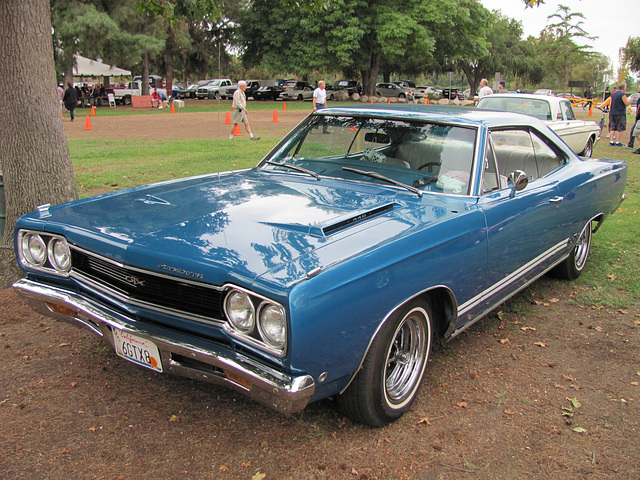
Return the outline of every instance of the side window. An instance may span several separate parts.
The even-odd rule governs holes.
[[[532,131],[531,136],[535,153],[538,170],[538,177],[543,177],[554,171],[565,163],[565,160],[559,156],[544,142],[534,133]]]
[[[549,174],[564,164],[565,160],[560,156],[535,133],[527,130],[508,130],[506,131],[493,131],[491,136],[494,147],[499,176],[508,178],[509,174],[516,170],[523,170],[531,182]]]
[[[506,187],[507,185],[506,178],[500,177],[498,174],[495,157],[491,144],[491,142],[487,142],[483,169],[482,190],[482,194],[486,194]]]
[[[508,130],[504,131],[493,131],[491,135],[494,146],[499,175],[507,178],[514,170],[521,170],[526,173],[530,181],[532,181],[538,178],[538,171],[536,163],[535,154],[530,134],[527,130]]]
[[[562,101],[564,102],[561,102],[561,108],[564,114],[565,119],[568,120],[576,120],[576,118],[569,102],[566,101]]]

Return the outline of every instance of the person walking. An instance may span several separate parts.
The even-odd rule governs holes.
[[[233,125],[229,139],[232,140],[234,137],[234,132],[236,128],[240,123],[244,123],[246,130],[250,137],[250,139],[255,141],[260,140],[260,137],[255,137],[251,130],[247,115],[246,100],[245,90],[247,86],[246,81],[242,80],[238,82],[238,89],[233,93],[232,109]]]
[[[73,122],[75,117],[75,110],[78,103],[78,98],[75,90],[71,82],[68,82],[67,85],[68,87],[64,93],[63,98],[63,102],[66,108],[70,113],[71,122]]]

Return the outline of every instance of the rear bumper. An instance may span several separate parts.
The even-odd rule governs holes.
[[[203,380],[226,386],[272,409],[284,414],[296,413],[304,409],[315,392],[315,384],[311,376],[305,375],[296,377],[288,376],[259,363],[252,359],[234,352],[233,357],[223,349],[206,349],[133,327],[122,319],[122,314],[107,309],[102,305],[74,292],[23,279],[13,285],[14,289],[28,305],[40,314],[86,327],[101,337],[114,349],[113,328],[152,340],[160,351],[164,371],[195,379]]]

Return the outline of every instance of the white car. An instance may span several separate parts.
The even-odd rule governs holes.
[[[576,153],[584,157],[591,157],[593,149],[600,137],[600,130],[596,122],[578,120],[575,115],[568,99],[552,96],[544,96],[533,94],[493,94],[484,97],[478,101],[477,108],[486,110],[505,111],[525,114],[545,121],[552,130]]]

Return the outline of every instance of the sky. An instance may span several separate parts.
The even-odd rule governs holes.
[[[571,13],[580,13],[586,18],[574,20],[583,22],[581,26],[589,35],[599,37],[594,40],[577,39],[577,43],[583,45],[592,45],[592,51],[598,52],[608,56],[613,64],[615,73],[618,66],[619,48],[625,46],[630,35],[634,37],[640,35],[639,23],[640,19],[640,0],[603,1],[599,0],[566,0],[562,1],[548,0],[538,7],[526,9],[522,0],[480,0],[484,7],[490,10],[501,10],[504,15],[521,22],[525,39],[531,35],[537,37],[543,28],[549,23],[557,23],[556,19],[548,22],[547,17],[556,13],[560,4],[569,7]]]

